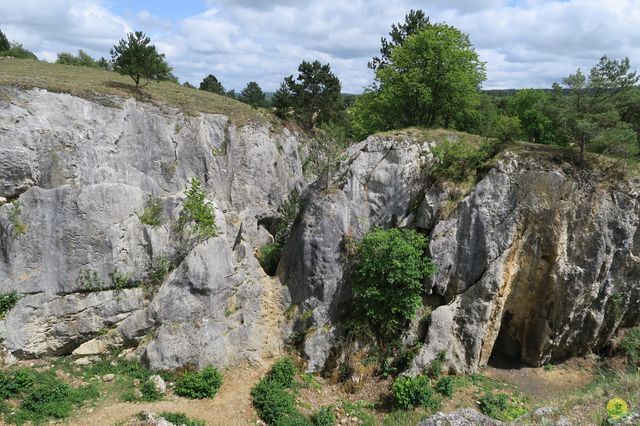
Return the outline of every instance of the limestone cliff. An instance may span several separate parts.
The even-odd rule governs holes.
[[[413,326],[404,339],[424,343],[410,370],[418,373],[444,350],[450,369],[459,372],[475,371],[497,354],[537,365],[603,348],[618,328],[640,324],[640,247],[638,182],[597,168],[582,170],[543,149],[521,144],[504,150],[472,185],[460,189],[432,176],[434,161],[431,151],[439,139],[428,133],[412,131],[373,136],[347,149],[336,169],[309,183],[302,170],[309,152],[304,136],[273,121],[258,118],[241,121],[214,114],[187,115],[169,106],[107,96],[94,101],[40,90],[3,89],[0,98],[0,196],[9,201],[0,207],[0,295],[15,291],[22,297],[0,322],[2,345],[6,360],[66,354],[93,354],[118,344],[136,349],[136,354],[154,369],[231,365],[247,360],[256,362],[279,351],[291,332],[303,334],[302,349],[310,370],[322,370],[341,337],[340,321],[351,294],[344,247],[374,227],[413,226],[430,237],[429,250],[439,272],[425,283],[425,303],[434,309],[429,319]],[[175,223],[191,177],[201,179],[209,200],[215,205],[218,236],[194,243],[176,232]],[[278,214],[278,209],[293,189],[304,189],[304,201],[274,278],[266,275],[256,261],[254,250],[274,240],[266,227]],[[155,227],[140,220],[151,195],[160,200],[162,223]]]
[[[5,88],[0,99],[0,196],[12,201],[0,207],[0,293],[17,292],[23,297],[0,324],[0,334],[9,356],[26,357],[92,352],[114,342],[139,348],[139,354],[153,367],[167,368],[211,364],[222,366],[248,359],[256,360],[280,349],[279,322],[282,295],[278,283],[264,274],[253,254],[255,248],[272,241],[272,236],[257,221],[277,214],[277,208],[290,191],[303,185],[303,149],[299,136],[283,127],[258,119],[236,124],[225,116],[208,114],[186,115],[175,108],[113,97],[97,102],[36,89],[27,91]],[[194,246],[182,242],[173,225],[191,177],[200,179],[215,209],[219,235]],[[140,219],[150,194],[161,199],[163,223],[159,226],[144,225]],[[118,290],[117,276],[143,285]],[[157,288],[146,286],[155,270],[163,269]],[[22,234],[16,225],[27,228]]]
[[[436,140],[406,133],[393,136],[375,136],[350,148],[347,157],[331,180],[318,185],[310,194],[280,267],[280,274],[300,312],[312,311],[313,323],[293,322],[306,335],[302,347],[312,369],[321,369],[340,335],[339,318],[350,292],[344,266],[344,240],[359,237],[374,227],[413,226],[430,235],[429,251],[439,270],[425,285],[428,293],[425,302],[434,308],[425,336],[406,336],[425,343],[410,370],[415,373],[427,367],[440,352],[445,351],[450,369],[457,372],[472,372],[486,364],[493,353],[536,365],[602,349],[617,329],[640,323],[640,246],[638,182],[603,171],[579,169],[567,162],[541,152],[503,152],[488,173],[466,192],[438,181],[429,173],[434,161],[430,151]]]

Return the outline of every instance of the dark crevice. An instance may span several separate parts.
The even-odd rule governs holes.
[[[512,312],[506,311],[503,316],[498,336],[493,346],[492,352],[488,364],[492,367],[502,369],[519,369],[527,365],[521,358],[521,344],[514,334],[513,323],[514,316]]]

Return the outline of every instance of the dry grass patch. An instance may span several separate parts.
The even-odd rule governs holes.
[[[0,58],[0,86],[14,86],[24,89],[41,88],[52,92],[65,93],[91,100],[102,102],[110,102],[104,97],[115,96],[127,98],[134,98],[139,101],[154,103],[163,103],[182,110],[185,114],[210,113],[227,115],[236,123],[244,123],[251,120],[278,123],[277,118],[267,110],[256,109],[239,101],[202,90],[192,89],[167,81],[152,81],[140,90],[136,90],[131,79],[114,72],[93,68],[55,64],[39,61],[22,59]]]

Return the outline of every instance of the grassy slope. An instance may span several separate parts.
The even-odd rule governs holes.
[[[113,95],[127,98],[132,97],[142,101],[153,102],[162,102],[180,109],[189,114],[195,114],[199,112],[223,114],[229,116],[236,122],[244,122],[249,120],[272,121],[276,118],[265,110],[255,109],[241,102],[208,92],[184,87],[167,81],[158,82],[152,81],[140,91],[136,91],[131,78],[112,72],[92,68],[54,64],[39,61],[19,59],[0,58],[0,86],[15,86],[26,89],[41,88],[54,92],[65,93],[89,99],[95,99],[103,95]]]

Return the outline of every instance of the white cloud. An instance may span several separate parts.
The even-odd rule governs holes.
[[[7,0],[0,0],[3,15],[0,26],[10,39],[18,40],[47,59],[51,59],[54,52],[83,49],[96,56],[106,56],[109,48],[129,30],[141,29],[149,34],[160,50],[164,52],[180,78],[196,85],[206,74],[213,73],[229,88],[241,89],[250,80],[258,81],[265,90],[276,90],[285,75],[294,74],[300,61],[317,59],[331,63],[333,71],[342,79],[344,91],[357,92],[372,80],[373,74],[366,66],[371,57],[378,54],[380,37],[386,36],[392,23],[401,21],[410,9],[424,9],[433,22],[446,22],[469,34],[483,60],[487,62],[488,75],[487,88],[548,87],[579,66],[587,70],[604,54],[614,57],[630,56],[632,66],[640,67],[640,6],[637,0],[434,0],[426,2],[414,0],[322,0],[207,0],[207,10],[191,16],[163,18],[161,7],[116,14],[106,0],[54,0],[46,1],[24,0],[18,8]]]

